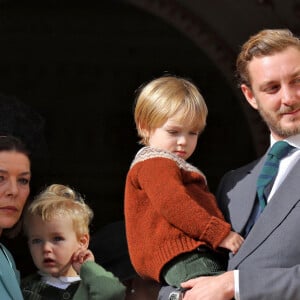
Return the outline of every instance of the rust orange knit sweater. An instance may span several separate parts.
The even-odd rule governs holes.
[[[182,159],[171,153],[149,147],[144,147],[137,154],[127,175],[125,190],[125,212],[126,232],[130,258],[135,269],[140,276],[160,281],[160,273],[164,265],[179,254],[191,251],[203,244],[215,250],[222,240],[229,234],[231,227],[224,219],[222,214],[218,207],[214,196],[209,192],[204,175],[196,168]]]

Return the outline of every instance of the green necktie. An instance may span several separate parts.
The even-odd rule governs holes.
[[[265,208],[267,201],[264,193],[265,189],[269,184],[273,183],[278,171],[280,160],[287,155],[290,151],[294,147],[283,141],[280,141],[275,143],[269,151],[267,155],[267,159],[264,164],[260,174],[257,181],[257,193],[259,201],[261,212]]]

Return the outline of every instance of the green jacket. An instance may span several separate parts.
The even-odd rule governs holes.
[[[64,290],[48,285],[41,281],[40,275],[36,273],[25,278],[22,282],[22,291],[25,300],[55,300],[66,299],[66,293],[70,295],[68,299],[79,300],[121,300],[125,299],[125,286],[112,273],[107,271],[102,267],[94,262],[88,261],[81,266],[80,275],[81,281],[71,284],[68,288]]]
[[[125,287],[119,280],[119,279],[99,265],[90,261],[88,261],[82,265],[80,272],[81,282],[72,300],[80,300],[84,299],[91,300],[121,300],[125,299]]]

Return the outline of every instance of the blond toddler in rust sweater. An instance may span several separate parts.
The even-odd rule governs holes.
[[[181,282],[203,275],[215,275],[225,270],[227,257],[220,248],[224,248],[236,254],[243,241],[243,237],[231,230],[231,226],[225,221],[213,195],[209,191],[205,177],[201,171],[186,161],[193,153],[196,147],[199,134],[203,131],[206,123],[207,109],[204,99],[194,84],[189,80],[174,76],[163,76],[149,82],[140,89],[135,103],[135,120],[139,136],[144,147],[136,154],[127,176],[125,190],[125,212],[126,232],[130,257],[133,265],[140,276],[179,287]]]

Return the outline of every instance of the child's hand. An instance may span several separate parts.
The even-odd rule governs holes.
[[[81,249],[79,250],[73,254],[72,261],[72,265],[74,269],[77,273],[78,274],[80,273],[80,269],[83,263],[87,261],[95,261],[93,253],[88,249],[83,250]]]
[[[229,235],[221,242],[219,246],[225,248],[229,250],[234,254],[238,251],[244,241],[244,238],[237,233],[232,231],[230,231]]]

